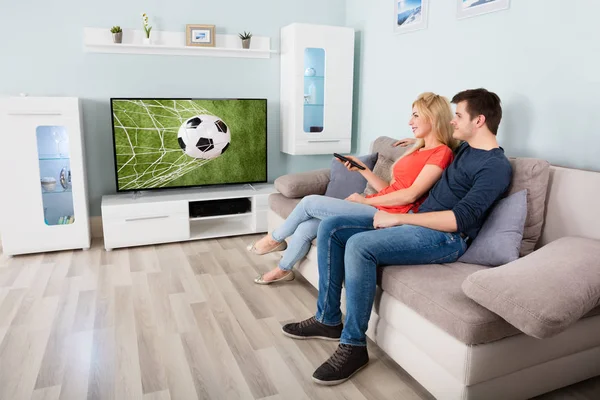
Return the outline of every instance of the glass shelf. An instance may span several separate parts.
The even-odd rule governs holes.
[[[310,79],[324,79],[324,76],[309,76],[305,75],[304,77]]]
[[[38,159],[41,161],[58,160],[70,160],[70,158],[68,157],[49,156],[48,156],[43,156]]]
[[[52,191],[44,191],[42,188],[42,192],[45,196],[45,194],[54,194],[67,193],[71,193],[72,191],[72,189],[59,189]]]
[[[304,106],[313,107],[322,107],[325,105],[321,104],[304,104]]]

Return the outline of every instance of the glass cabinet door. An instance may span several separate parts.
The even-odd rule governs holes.
[[[71,175],[68,131],[62,126],[38,126],[36,132],[40,179],[40,189],[42,193],[44,222],[48,225],[68,225],[74,223],[75,218],[74,213],[71,179]]]
[[[303,120],[304,132],[319,133],[323,131],[324,113],[324,99],[325,77],[325,52],[323,48],[306,48],[304,52],[304,66],[305,70],[304,75],[304,118]]]

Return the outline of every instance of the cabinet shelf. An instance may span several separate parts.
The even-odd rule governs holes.
[[[43,195],[50,194],[70,193],[72,192],[72,189],[66,189],[62,190],[46,191],[42,190]]]
[[[84,47],[86,51],[98,53],[138,54],[159,55],[229,57],[248,58],[270,58],[272,54],[276,54],[277,50],[270,50],[270,37],[252,36],[251,49],[243,49],[238,35],[216,34],[216,40],[215,47],[206,47],[186,46],[185,32],[152,31],[153,44],[143,45],[144,32],[140,30],[123,29],[123,43],[119,44],[113,43],[109,28],[84,28]]]
[[[47,161],[62,160],[66,161],[71,159],[68,157],[49,156],[44,156],[39,158],[40,161]]]

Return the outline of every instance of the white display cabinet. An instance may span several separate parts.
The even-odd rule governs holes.
[[[280,95],[281,133],[281,151],[293,155],[345,153],[350,152],[351,146],[354,61],[354,32],[353,28],[294,23],[281,29],[281,91]]]
[[[3,174],[3,190],[0,199],[0,229],[4,254],[10,255],[90,247],[90,235],[87,192],[85,178],[83,138],[81,124],[81,106],[78,98],[25,97],[0,98],[0,134],[2,141],[0,148],[0,167]]]

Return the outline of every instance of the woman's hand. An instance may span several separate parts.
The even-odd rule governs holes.
[[[412,138],[404,138],[406,139],[402,139],[392,144],[393,147],[399,147],[397,146],[403,147],[407,147],[413,145],[416,141],[416,139]]]
[[[339,159],[337,160],[342,163],[343,163],[346,168],[350,171],[362,171],[357,168],[353,166],[348,162],[345,162]],[[369,170],[365,164],[357,158],[353,156],[344,156],[349,159],[350,159],[365,168],[365,170]]]
[[[388,213],[384,211],[377,211],[374,217],[373,225],[376,229],[385,228],[395,226],[402,225],[398,220],[399,214],[394,214]]]
[[[366,201],[367,199],[361,195],[357,193],[353,193],[344,200],[362,204],[367,204]]]

